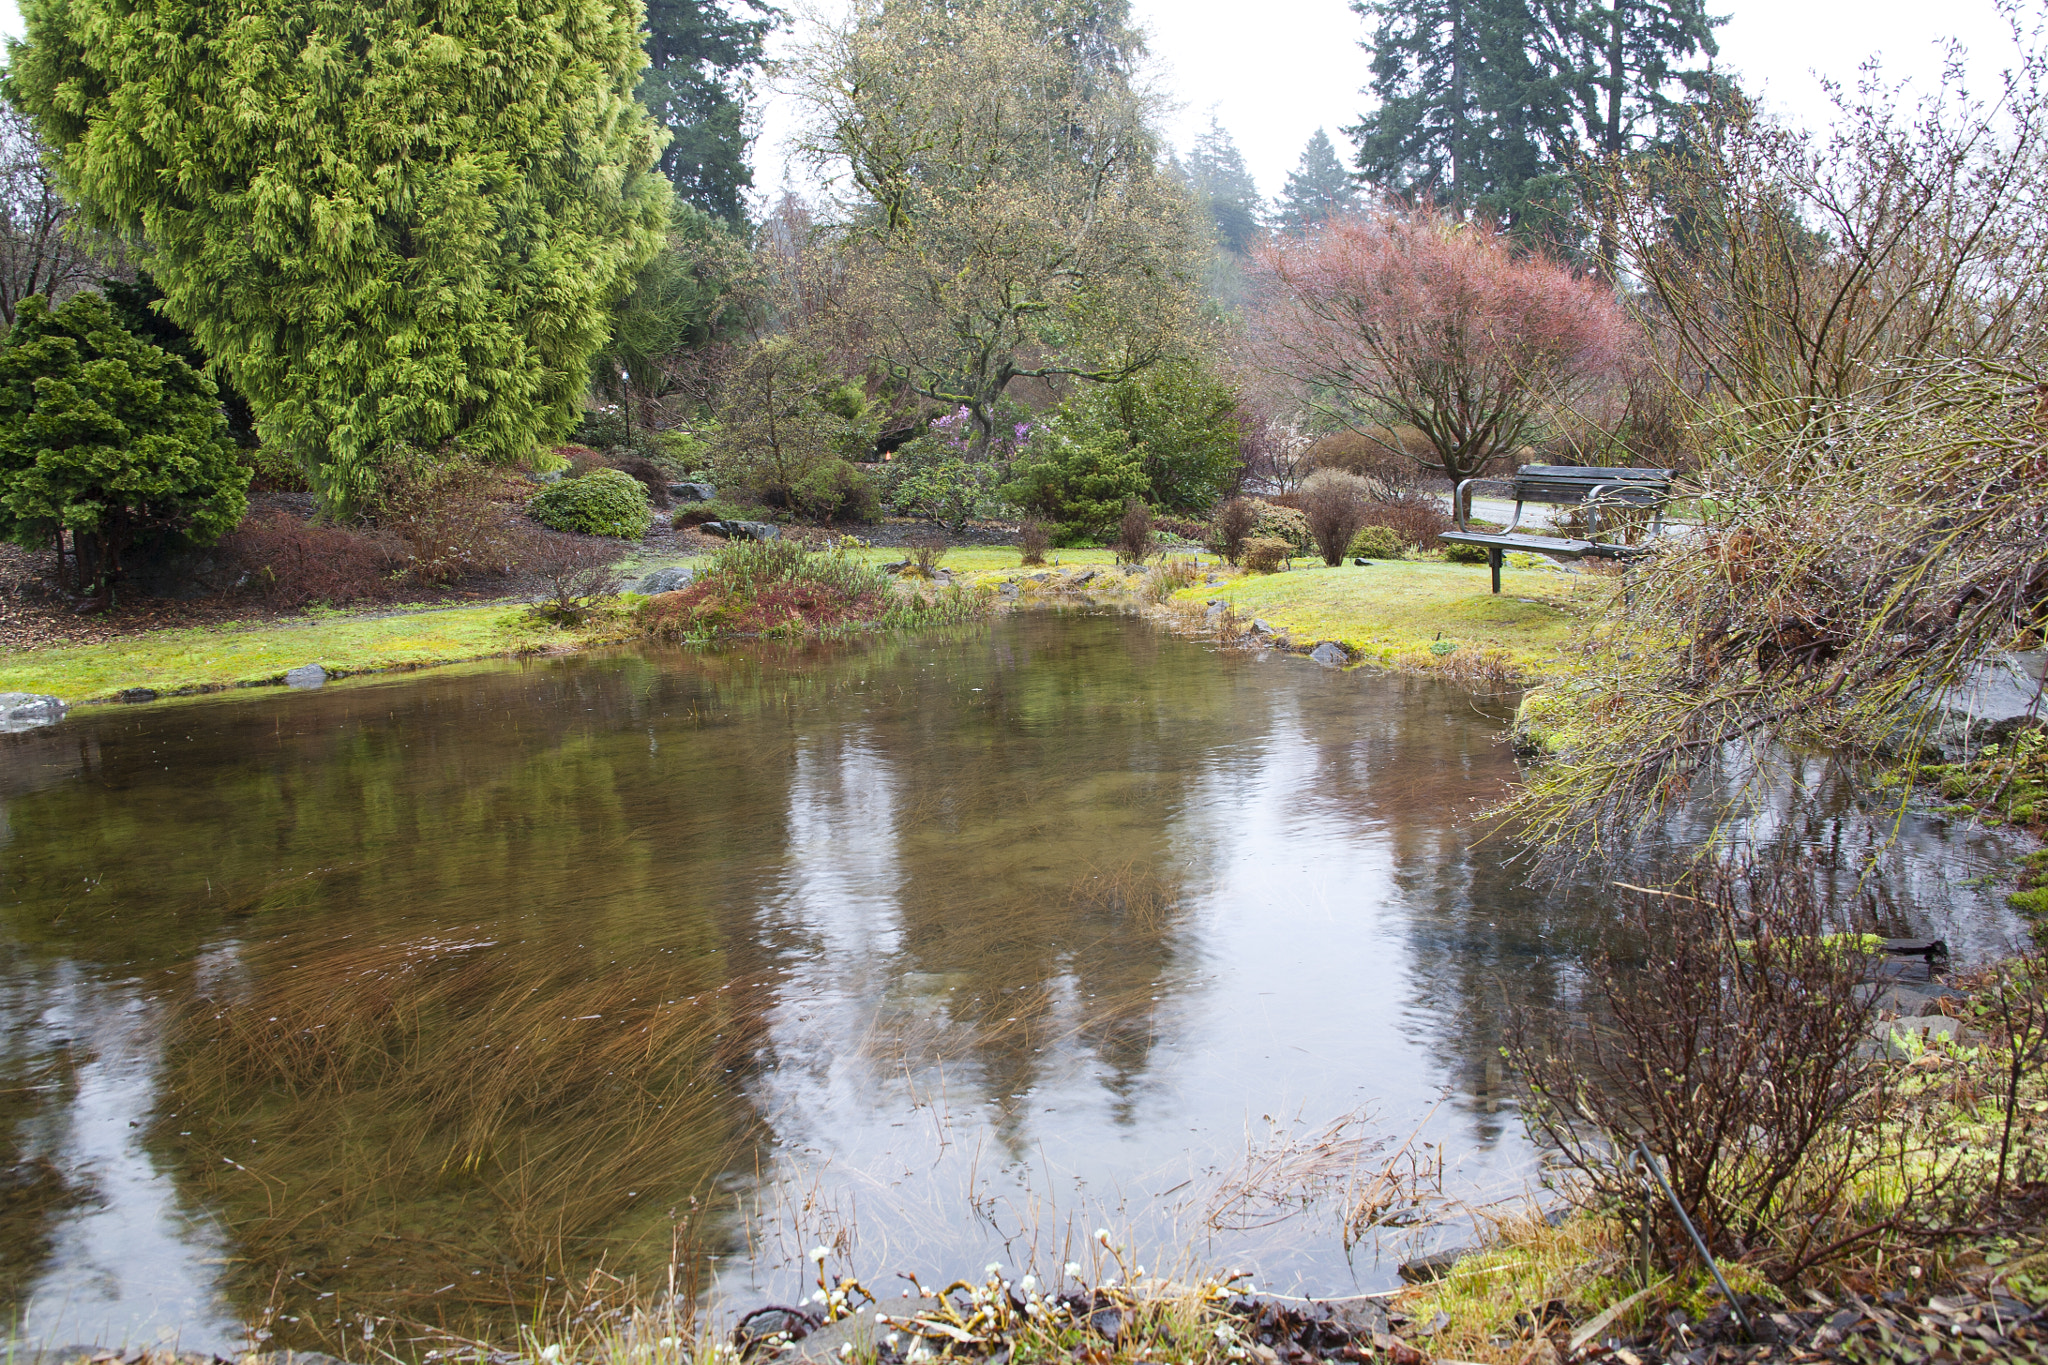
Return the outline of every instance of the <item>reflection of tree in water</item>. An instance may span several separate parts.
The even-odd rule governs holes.
[[[43,998],[57,986],[40,974],[18,968],[0,987],[0,1311],[10,1323],[19,1319],[26,1295],[42,1273],[53,1248],[56,1219],[91,1198],[92,1190],[79,1184],[52,1159],[53,1125],[47,1121],[74,1099],[79,1055],[71,1039],[49,1037],[41,1024]]]
[[[1171,667],[1166,654],[1187,648],[1134,623],[1101,619],[1068,623],[1012,622],[997,626],[983,661],[919,669],[874,733],[904,786],[896,821],[903,969],[951,983],[945,1010],[953,1026],[937,1047],[973,1059],[980,1091],[997,1107],[997,1130],[1008,1145],[1020,1141],[1023,1097],[1044,1079],[1047,1060],[1065,1051],[1093,1054],[1125,1123],[1155,1042],[1154,1018],[1177,973],[1179,907],[1202,872],[1171,844],[1172,828],[1209,753],[1241,734],[1237,710],[1261,706],[1257,690],[1223,669],[1196,677]]]

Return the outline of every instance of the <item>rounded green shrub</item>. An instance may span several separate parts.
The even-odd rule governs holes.
[[[645,535],[653,519],[646,490],[638,480],[620,470],[601,467],[582,477],[549,486],[527,504],[529,514],[552,530],[635,540]]]
[[[1378,560],[1400,559],[1406,547],[1399,533],[1392,528],[1379,525],[1369,525],[1362,528],[1353,539],[1348,550],[1348,555]]]
[[[1461,564],[1487,564],[1489,553],[1487,547],[1459,542],[1443,542],[1441,546],[1443,557],[1447,562]]]
[[[1298,509],[1254,499],[1256,518],[1251,534],[1255,537],[1286,540],[1295,554],[1306,554],[1314,541],[1307,517]]]

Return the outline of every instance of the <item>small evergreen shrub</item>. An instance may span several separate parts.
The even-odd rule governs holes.
[[[1314,541],[1308,519],[1299,509],[1260,500],[1251,500],[1254,518],[1250,536],[1260,538],[1275,538],[1285,541],[1293,554],[1306,554]]]
[[[1379,525],[1369,525],[1360,529],[1352,541],[1348,551],[1351,556],[1377,560],[1392,560],[1401,558],[1407,548],[1398,533],[1391,528]]]
[[[1484,564],[1488,562],[1489,554],[1487,547],[1459,542],[1446,542],[1441,545],[1443,556],[1447,562],[1459,564]]]
[[[632,539],[643,537],[653,520],[647,495],[641,483],[622,471],[606,468],[547,487],[528,503],[528,513],[543,525],[558,531]]]
[[[820,464],[794,482],[789,491],[789,504],[799,517],[821,525],[844,522],[871,523],[880,519],[880,502],[873,484],[864,471],[848,460],[833,458]]]
[[[1295,549],[1287,540],[1276,537],[1253,536],[1245,541],[1241,554],[1243,565],[1249,571],[1260,573],[1274,573],[1286,567]]]

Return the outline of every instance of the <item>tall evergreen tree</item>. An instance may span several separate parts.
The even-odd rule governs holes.
[[[1358,188],[1351,174],[1343,167],[1325,130],[1319,127],[1306,145],[1298,167],[1290,173],[1276,206],[1275,223],[1280,230],[1300,236],[1332,218],[1356,210],[1360,201]]]
[[[1410,198],[1429,198],[1454,212],[1479,213],[1516,227],[1535,215],[1554,231],[1577,195],[1572,179],[1587,157],[1619,154],[1665,126],[1676,88],[1698,83],[1705,75],[1680,64],[1715,49],[1703,0],[1352,0],[1352,9],[1374,22],[1372,93],[1379,103],[1349,132],[1358,146],[1357,166],[1366,179]]]
[[[1262,199],[1241,153],[1231,137],[1212,113],[1209,129],[1196,139],[1185,164],[1189,186],[1212,220],[1222,247],[1233,254],[1242,255],[1258,242],[1261,229]]]
[[[649,64],[640,81],[639,94],[654,120],[671,134],[658,166],[687,203],[734,224],[743,217],[742,192],[753,183],[746,158],[749,142],[745,119],[749,76],[762,60],[764,39],[781,15],[761,0],[646,0],[646,48]]]
[[[585,387],[590,357],[607,335],[608,307],[661,244],[670,193],[654,170],[658,135],[633,93],[642,65],[639,0],[226,0],[202,5],[136,5],[124,0],[23,0],[27,40],[11,43],[5,95],[38,122],[62,182],[92,222],[141,242],[167,318],[184,329],[254,405],[263,441],[299,459],[328,504],[348,506],[369,492],[386,446],[459,444],[481,459],[516,460],[568,431]]]

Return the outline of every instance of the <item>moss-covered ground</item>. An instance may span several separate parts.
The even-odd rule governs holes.
[[[474,607],[361,615],[319,613],[292,620],[165,630],[101,644],[0,654],[0,691],[52,694],[72,704],[109,700],[132,688],[168,694],[280,682],[287,669],[316,662],[332,673],[360,673],[508,655],[565,651],[619,636],[627,629],[614,619],[567,631],[531,617],[521,603],[500,603]]]
[[[1553,673],[1575,622],[1602,599],[1612,581],[1545,568],[1505,568],[1501,595],[1491,594],[1488,568],[1426,561],[1375,561],[1363,567],[1347,564],[1333,568],[1299,559],[1288,573],[1247,576],[1187,589],[1177,596],[1186,602],[1222,598],[1238,616],[1263,620],[1299,642],[1335,640],[1365,661],[1423,669],[1447,668],[1476,655],[1500,654],[1523,682]]]

